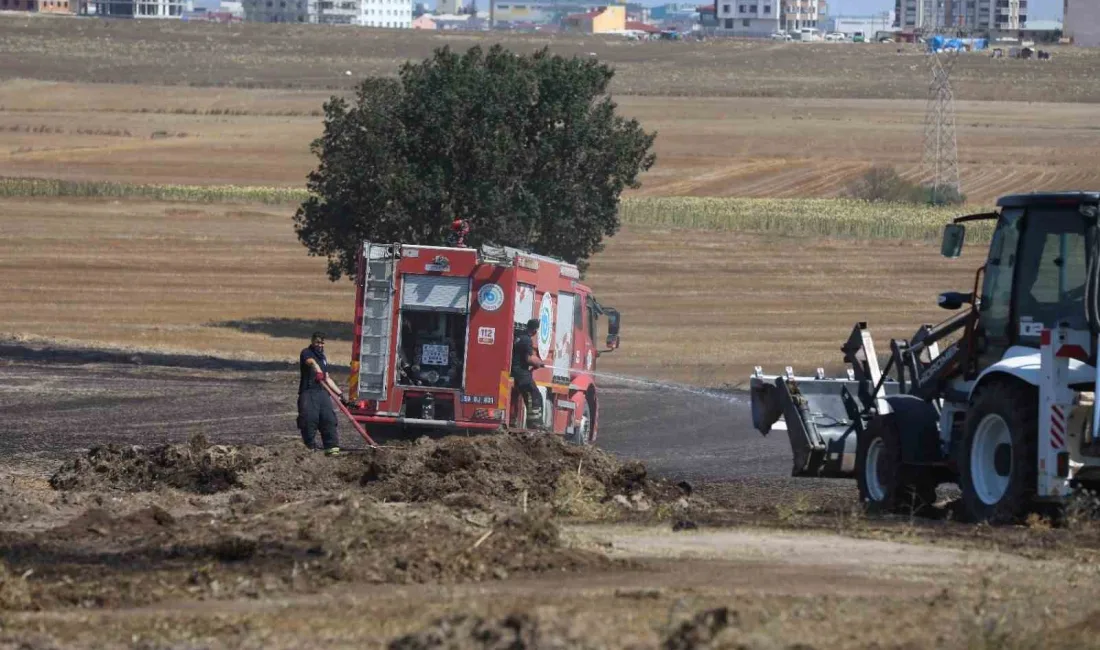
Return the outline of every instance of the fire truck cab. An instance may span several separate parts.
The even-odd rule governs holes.
[[[363,243],[358,256],[355,326],[349,387],[352,416],[369,430],[448,430],[469,432],[525,429],[526,408],[511,379],[512,344],[529,319],[537,318],[541,324],[534,341],[536,353],[548,366],[532,373],[543,398],[543,427],[580,445],[595,441],[598,429],[598,395],[593,372],[598,356],[619,346],[619,313],[598,303],[573,264],[507,247],[485,246],[479,248]],[[608,319],[605,349],[596,349],[597,320],[605,314]]]

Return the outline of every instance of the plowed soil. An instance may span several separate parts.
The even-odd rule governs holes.
[[[60,606],[97,607],[132,606],[180,598],[255,597],[314,590],[336,583],[446,583],[500,579],[516,574],[601,568],[622,564],[600,553],[563,547],[555,517],[589,520],[616,520],[652,510],[690,512],[699,502],[668,481],[650,479],[641,463],[621,463],[599,449],[575,447],[549,436],[516,435],[419,441],[330,459],[293,442],[268,447],[212,445],[200,434],[184,444],[97,447],[61,465],[48,480],[53,492],[4,493],[5,510],[22,515],[15,526],[0,525],[8,576],[32,572],[5,601],[11,609],[41,609]]]
[[[57,462],[34,461],[0,467],[0,648],[136,647],[147,648],[295,647],[480,648],[688,648],[979,647],[1087,647],[1095,632],[1092,613],[1028,618],[1035,602],[1056,597],[1068,584],[1085,603],[1100,596],[1100,557],[1095,526],[1082,517],[1055,527],[1048,519],[996,529],[912,518],[866,518],[838,491],[809,490],[801,497],[783,480],[699,485],[650,475],[645,464],[545,436],[519,434],[418,440],[328,458],[297,443],[215,445],[200,434],[181,444],[99,446]]]

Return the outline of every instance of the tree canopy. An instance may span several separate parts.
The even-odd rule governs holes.
[[[441,47],[427,61],[402,65],[397,79],[367,78],[357,86],[353,100],[333,96],[324,106],[324,132],[310,147],[321,162],[308,176],[309,195],[294,215],[295,231],[311,255],[327,256],[329,278],[354,277],[356,252],[361,241],[443,244],[454,219],[466,220],[472,228],[466,243],[510,245],[586,266],[589,257],[602,249],[603,238],[615,234],[620,226],[617,210],[621,191],[639,186],[638,175],[652,166],[654,134],[645,133],[636,120],[621,117],[606,91],[614,71],[593,59],[552,55],[545,49],[519,56],[497,45],[484,52],[477,45],[461,55]]]

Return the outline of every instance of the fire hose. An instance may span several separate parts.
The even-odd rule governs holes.
[[[377,448],[378,446],[369,435],[361,424],[356,421],[344,403],[339,398],[334,390],[329,386],[327,382],[321,381],[320,383],[329,394],[332,399],[350,422],[353,427],[371,447]]]

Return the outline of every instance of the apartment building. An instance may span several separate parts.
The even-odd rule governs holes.
[[[896,27],[908,31],[929,30],[939,28],[982,31],[1005,31],[1025,29],[1027,20],[1028,0],[895,0]]]
[[[798,30],[802,28],[818,28],[821,20],[821,15],[824,11],[825,0],[784,0],[782,4],[782,12],[779,27],[781,31],[787,31]]]
[[[193,0],[84,0],[79,3],[79,13],[87,15],[107,16],[152,19],[179,19],[193,11]]]
[[[719,0],[717,4],[717,20],[721,33],[734,36],[766,37],[780,29],[780,23],[781,3],[786,0]]]
[[[1073,44],[1089,47],[1095,47],[1100,46],[1100,4],[1095,0],[1065,0],[1064,11],[1064,35],[1072,40]]]
[[[412,0],[243,0],[243,6],[246,20],[256,22],[335,24],[390,28],[412,28]]]

